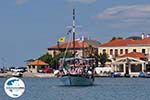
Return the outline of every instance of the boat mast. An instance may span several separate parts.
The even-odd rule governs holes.
[[[76,29],[75,24],[75,9],[73,9],[73,53],[75,58],[75,27]]]
[[[75,27],[76,29],[75,24],[75,9],[73,9],[73,28],[72,26],[73,30],[72,28],[73,34],[73,54],[74,58],[75,58]],[[74,67],[75,65],[75,59],[74,59],[73,64],[74,62]]]

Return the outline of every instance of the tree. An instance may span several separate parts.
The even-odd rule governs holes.
[[[51,62],[51,66],[52,65],[54,69],[58,69],[59,65],[59,62],[60,58],[66,57],[65,58],[73,57],[73,54],[70,52],[66,52],[65,54],[65,51],[61,51],[60,53],[54,56]]]
[[[112,41],[118,39],[123,39],[123,37],[111,37],[113,38],[109,41]]]
[[[73,54],[71,52],[67,52],[65,55],[65,51],[61,51],[58,55],[57,53],[54,57],[51,57],[53,56],[47,53],[38,58],[38,59],[43,61],[49,64],[49,66],[53,68],[54,69],[58,69],[59,65],[59,61],[61,57],[62,59],[64,56],[67,57],[73,57]]]
[[[45,54],[38,58],[38,59],[43,61],[49,64],[49,66],[51,66],[51,62],[53,59],[52,55],[51,55],[47,53]]]
[[[101,52],[98,56],[98,60],[104,68],[106,61],[107,63],[108,57],[109,56],[105,53],[101,54]]]

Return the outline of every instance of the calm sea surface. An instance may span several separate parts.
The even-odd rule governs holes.
[[[94,85],[95,86],[81,87],[70,87],[62,86],[61,82],[56,78],[22,78],[25,83],[26,87],[25,92],[20,98],[16,99],[17,100],[150,100],[150,77],[149,79],[143,78],[96,78]],[[0,100],[15,100],[7,96],[4,91],[3,87],[4,83],[6,80],[6,78],[0,78]]]

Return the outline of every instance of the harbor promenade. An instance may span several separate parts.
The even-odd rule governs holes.
[[[44,78],[55,77],[53,73],[34,73],[24,72],[22,77],[30,77],[37,78],[35,77],[39,78],[37,77],[41,78]],[[0,73],[0,77],[13,77],[13,72],[7,72],[5,73]]]

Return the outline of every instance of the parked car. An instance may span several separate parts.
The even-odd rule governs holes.
[[[43,72],[46,73],[53,73],[53,69],[52,68],[48,68],[48,67],[44,69]]]
[[[8,70],[10,71],[12,71],[16,68],[14,67],[9,67]]]
[[[11,71],[16,72],[25,72],[26,70],[26,68],[24,67],[20,67],[12,69],[11,70]]]

